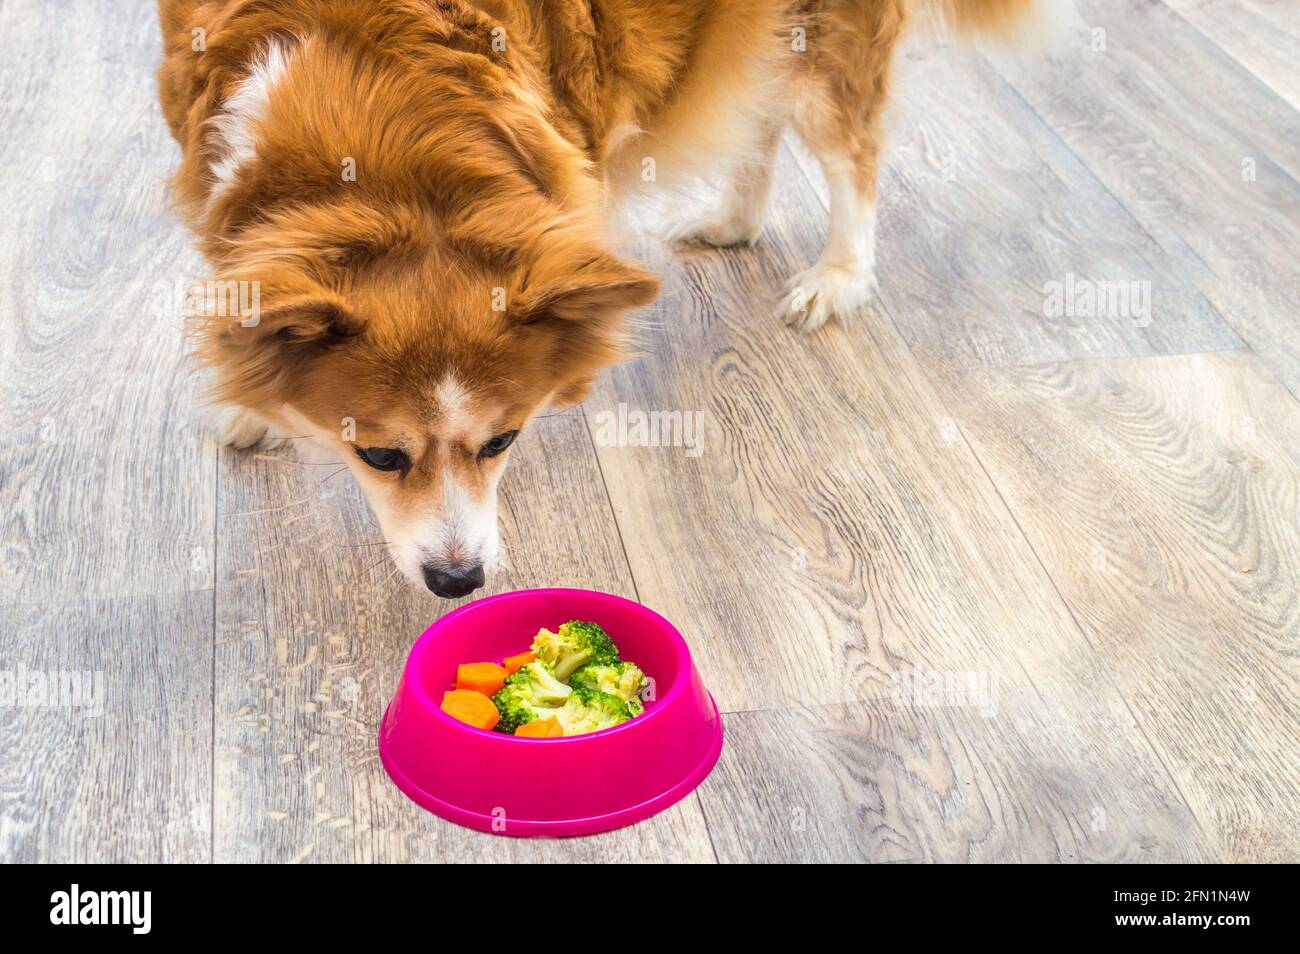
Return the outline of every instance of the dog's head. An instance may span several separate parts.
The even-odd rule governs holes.
[[[597,370],[619,357],[623,313],[655,298],[659,280],[606,252],[591,228],[539,206],[504,215],[499,205],[436,221],[410,209],[334,206],[289,211],[245,233],[222,279],[257,283],[253,313],[206,316],[200,326],[199,353],[216,371],[216,397],[244,407],[337,451],[363,488],[401,571],[442,597],[460,597],[480,586],[499,553],[495,492],[513,444],[537,412],[574,403],[588,394]]]

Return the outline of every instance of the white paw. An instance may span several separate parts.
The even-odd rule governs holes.
[[[672,230],[670,239],[676,241],[694,242],[716,247],[724,247],[753,244],[761,233],[762,223],[752,221],[742,217],[729,217],[720,211],[685,223]]]
[[[777,308],[777,315],[801,333],[811,333],[835,315],[845,322],[855,310],[875,300],[878,288],[873,268],[856,267],[851,269],[820,263],[795,275],[786,285],[784,295]]]
[[[268,436],[269,425],[247,408],[230,405],[223,405],[210,409],[209,419],[216,438],[221,445],[240,449],[252,448]]]

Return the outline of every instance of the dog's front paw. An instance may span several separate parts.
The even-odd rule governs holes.
[[[673,229],[670,235],[670,240],[706,245],[719,248],[753,244],[759,237],[762,227],[761,221],[756,222],[742,216],[729,216],[723,212],[718,212],[685,222]]]
[[[221,445],[241,449],[251,448],[268,437],[269,425],[248,409],[231,405],[223,405],[210,410],[208,417],[215,437]]]
[[[874,301],[878,291],[874,268],[849,268],[819,263],[797,274],[787,283],[784,294],[777,308],[777,315],[797,331],[804,334],[814,331],[835,315],[845,322],[855,310]]]

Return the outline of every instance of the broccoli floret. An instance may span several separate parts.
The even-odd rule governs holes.
[[[590,622],[570,621],[560,626],[557,634],[544,628],[539,631],[531,646],[531,650],[543,661],[551,666],[556,678],[564,683],[575,670],[589,664],[613,664],[618,662],[618,648],[599,625]]]
[[[548,665],[540,661],[535,661],[524,666],[507,678],[505,684],[492,698],[500,717],[495,729],[512,735],[518,726],[556,713],[564,704],[571,692],[570,688],[556,678]]]
[[[645,710],[640,694],[649,681],[642,671],[633,663],[624,661],[612,664],[588,664],[570,676],[569,684],[573,689],[581,688],[614,695],[626,702],[633,716],[640,715]]]
[[[595,732],[627,721],[634,717],[627,703],[617,696],[584,688],[575,688],[561,707],[553,712],[563,728],[565,736]]]

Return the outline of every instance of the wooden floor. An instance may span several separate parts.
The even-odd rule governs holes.
[[[171,286],[202,267],[168,207],[163,182],[178,158],[156,105],[152,77],[159,45],[150,2],[0,2],[0,321],[0,670],[102,672],[105,710],[0,707],[0,861],[412,861],[417,860],[818,861],[1300,861],[1300,638],[1300,7],[1288,0],[1081,0],[1084,29],[1053,60],[997,65],[971,52],[916,49],[906,57],[881,195],[881,309],[801,341],[769,314],[781,281],[813,258],[827,222],[821,180],[796,143],[785,146],[771,222],[754,250],[678,250],[642,334],[643,357],[612,372],[586,406],[540,420],[521,440],[504,484],[503,530],[510,566],[491,589],[570,584],[634,596],[680,624],[724,713],[726,744],[718,767],[694,795],[649,822],[594,838],[547,842],[477,835],[425,815],[388,782],[374,749],[377,725],[412,639],[448,606],[395,580],[361,497],[340,468],[302,465],[289,455],[220,450],[198,423]],[[619,405],[704,413],[704,451],[606,446],[595,440],[596,415]],[[1046,317],[1045,283],[1078,280],[1150,282],[1150,317]]]

